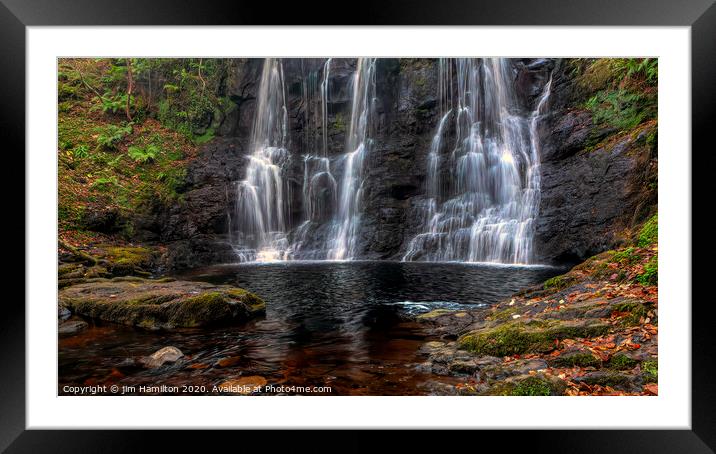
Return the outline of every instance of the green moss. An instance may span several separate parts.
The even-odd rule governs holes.
[[[639,234],[637,244],[640,247],[650,247],[657,243],[658,239],[658,214],[656,214],[645,222]]]
[[[545,290],[559,291],[569,286],[574,283],[575,279],[574,277],[565,274],[565,275],[556,276],[544,282],[543,286]]]
[[[601,360],[590,353],[584,352],[582,353],[568,354],[557,357],[551,363],[556,367],[599,367],[601,364]]]
[[[487,319],[492,320],[503,321],[507,321],[511,320],[516,313],[520,311],[518,306],[511,306],[501,310],[494,312],[487,317]]]
[[[619,303],[612,306],[612,313],[618,312],[627,314],[622,316],[619,322],[623,326],[633,326],[638,325],[641,319],[647,317],[648,308],[646,304],[636,301],[628,301]]]
[[[517,396],[547,396],[552,395],[553,387],[549,381],[535,377],[530,377],[517,383],[511,394]]]
[[[624,264],[633,264],[639,261],[641,258],[634,247],[629,247],[623,250],[615,252],[612,256],[611,260],[613,263]]]
[[[152,253],[148,248],[142,247],[110,247],[106,249],[109,257],[118,264],[129,264],[137,266],[145,265],[150,261]]]
[[[346,129],[346,127],[344,119],[342,113],[338,112],[335,116],[334,120],[332,124],[332,129],[337,132],[344,132]]]
[[[641,364],[642,376],[645,383],[658,383],[658,360],[649,360],[645,361]]]
[[[541,396],[562,395],[566,387],[563,383],[548,379],[539,373],[538,375],[530,376],[526,378],[513,381],[507,381],[498,383],[491,388],[487,393],[488,395],[505,396]]]
[[[454,312],[450,310],[446,309],[436,309],[429,312],[421,314],[416,317],[418,319],[430,319],[434,318]]]
[[[629,357],[624,354],[620,353],[611,357],[609,363],[609,367],[613,369],[620,370],[625,370],[634,368],[639,362],[639,361]]]
[[[472,332],[464,335],[458,339],[460,347],[480,355],[505,356],[528,353],[547,352],[554,349],[556,340],[568,338],[584,338],[595,337],[606,333],[610,328],[605,324],[575,324],[554,320],[549,321],[508,322],[494,328],[489,328]]]
[[[658,284],[658,257],[659,256],[655,255],[645,264],[644,268],[644,272],[636,278],[639,283],[646,286],[654,286]]]

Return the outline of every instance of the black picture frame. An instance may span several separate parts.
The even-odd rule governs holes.
[[[245,2],[173,0],[0,0],[0,143],[17,161],[12,169],[24,169],[25,134],[25,34],[27,26],[118,25],[440,25],[655,26],[691,26],[692,101],[692,237],[700,257],[709,257],[713,249],[712,223],[706,219],[712,206],[709,173],[716,169],[712,125],[716,103],[716,68],[713,61],[716,54],[716,7],[713,0],[670,2],[666,0],[553,0],[537,2],[533,0],[495,0],[480,3],[468,0],[364,1],[351,10],[334,2],[293,2],[279,7],[271,2]],[[483,440],[495,439],[508,448],[522,451],[583,452],[713,452],[716,448],[716,392],[714,388],[714,342],[711,336],[714,305],[705,290],[712,268],[698,262],[692,252],[692,430],[570,431],[518,431],[508,434],[496,432],[424,435],[416,433],[398,433],[401,450],[458,449],[452,444],[461,440],[477,448]],[[110,452],[143,451],[152,440],[162,442],[162,452],[188,448],[194,441],[207,446],[239,446],[254,436],[272,450],[280,444],[289,447],[308,447],[312,450],[363,451],[374,448],[376,442],[362,432],[333,431],[340,444],[331,449],[327,438],[304,432],[276,436],[240,434],[224,431],[208,436],[187,431],[156,433],[144,431],[55,431],[25,430],[25,310],[18,295],[3,302],[0,319],[0,448],[9,452]],[[15,227],[22,230],[26,245],[33,240],[25,234],[23,199],[16,198]],[[6,181],[4,190],[17,192],[18,182],[12,190]],[[24,253],[12,254],[14,265]],[[687,151],[662,150],[667,153]]]

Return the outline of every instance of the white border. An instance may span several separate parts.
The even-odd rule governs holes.
[[[360,427],[604,428],[691,428],[690,335],[691,300],[690,285],[690,27],[596,28],[558,27],[365,27],[361,28],[223,27],[27,27],[27,231],[27,428],[91,427],[97,428]],[[56,340],[56,58],[60,56],[138,56],[504,56],[527,57],[560,56],[659,56],[659,142],[660,280],[659,331],[660,376],[658,397],[527,397],[311,397],[307,396],[255,397],[57,397]]]

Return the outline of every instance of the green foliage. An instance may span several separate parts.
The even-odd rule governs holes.
[[[157,119],[164,125],[192,139],[198,144],[205,143],[213,138],[216,118],[234,107],[234,104],[219,95],[219,89],[228,71],[228,61],[223,59],[154,59],[152,63],[156,72],[165,80],[161,96],[157,103]]]
[[[110,113],[114,114],[125,111],[127,104],[127,99],[129,96],[129,102],[130,110],[134,110],[136,105],[134,96],[130,96],[126,93],[111,94],[111,92],[107,92],[101,97],[95,97],[94,100],[100,103],[94,106],[91,110],[101,109],[103,113]]]
[[[656,113],[656,104],[643,94],[619,88],[615,90],[603,90],[598,92],[586,101],[585,106],[593,114],[593,120],[595,124],[601,124],[610,126],[622,131],[632,129],[644,121],[655,117]]]
[[[648,83],[656,83],[658,79],[658,59],[652,58],[628,58],[624,59],[614,59],[612,66],[615,71],[627,78],[636,77],[641,77]]]
[[[644,224],[639,234],[637,243],[639,247],[650,247],[657,243],[658,239],[658,214],[655,214]]]
[[[128,135],[132,133],[132,124],[130,123],[125,126],[119,126],[111,124],[108,125],[103,128],[96,129],[99,133],[97,137],[97,143],[101,146],[110,150],[115,149],[118,144]]]
[[[195,136],[193,139],[195,144],[199,145],[203,144],[213,139],[215,132],[213,128],[208,128],[206,132],[203,134],[199,136]]]
[[[82,144],[75,147],[72,152],[73,152],[73,156],[78,159],[82,159],[87,157],[89,153],[89,147],[86,145]]]
[[[637,281],[641,284],[647,286],[653,286],[658,284],[658,256],[656,255],[649,260],[644,267],[644,272],[637,277]]]
[[[107,177],[101,177],[97,179],[92,183],[91,188],[101,191],[105,191],[109,190],[112,186],[116,186],[119,184],[116,176],[111,176]]]
[[[159,148],[153,144],[149,144],[146,148],[142,148],[138,146],[132,146],[128,147],[128,156],[136,162],[144,163],[154,161],[159,153]]]

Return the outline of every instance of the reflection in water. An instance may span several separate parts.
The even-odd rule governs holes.
[[[79,335],[60,339],[59,364],[60,385],[117,383],[130,385],[151,384],[212,386],[227,379],[260,374],[272,383],[301,386],[331,386],[334,394],[396,395],[425,393],[421,383],[433,378],[414,370],[420,359],[416,352],[426,338],[419,325],[403,316],[437,309],[492,304],[523,288],[557,274],[561,270],[541,267],[486,266],[473,264],[369,262],[281,262],[277,263],[217,266],[193,271],[180,278],[236,285],[254,292],[267,301],[266,317],[236,327],[184,330],[154,333],[108,324],[95,324]],[[152,371],[134,367],[131,358],[148,355],[165,345],[177,346],[188,356],[187,360]],[[230,367],[214,367],[218,359],[239,357]]]

